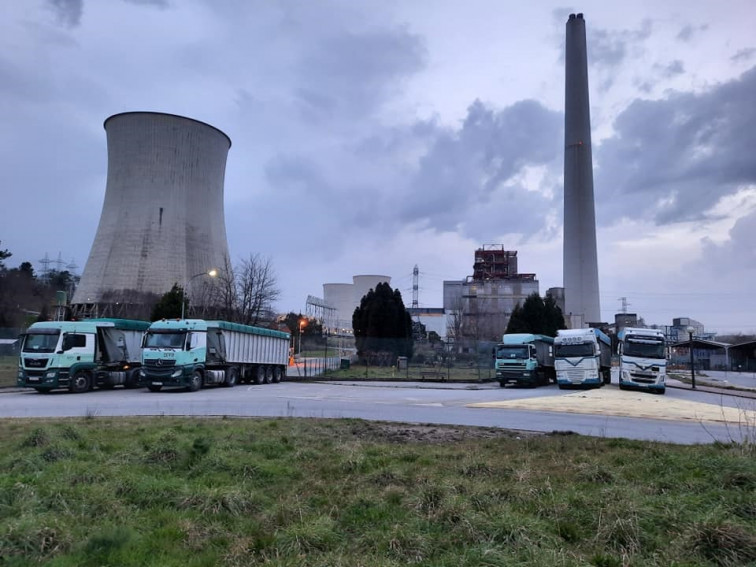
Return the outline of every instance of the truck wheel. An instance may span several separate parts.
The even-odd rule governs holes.
[[[272,372],[270,367],[265,367],[265,376],[264,380],[266,384],[268,384],[272,382]]]
[[[75,373],[71,380],[69,388],[72,393],[82,393],[88,391],[91,387],[91,383],[89,375],[86,372],[80,371]]]
[[[611,384],[611,370],[608,370],[603,372],[603,383],[606,384]]]
[[[157,392],[161,391],[162,387],[163,386],[157,385],[148,385],[147,387],[150,392]]]
[[[188,390],[193,392],[197,391],[202,388],[203,382],[202,374],[198,371],[196,369],[193,373],[188,386]]]
[[[225,379],[222,386],[228,387],[232,387],[236,385],[238,378],[238,371],[236,367],[229,367],[226,373]]]
[[[255,384],[259,385],[264,383],[265,379],[265,368],[261,366],[260,366],[256,368],[254,380]]]
[[[273,378],[272,378],[274,383],[279,383],[281,380],[282,372],[280,367],[275,367],[273,370]]]
[[[139,387],[139,375],[140,369],[135,369],[130,371],[128,375],[124,384],[124,389],[134,389]]]

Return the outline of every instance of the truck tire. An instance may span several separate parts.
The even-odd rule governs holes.
[[[270,367],[266,366],[265,369],[265,376],[264,381],[267,385],[268,384],[272,382],[272,371]]]
[[[222,385],[226,387],[233,387],[236,385],[238,378],[238,369],[235,367],[229,367],[226,372],[225,380]]]
[[[610,369],[603,371],[603,383],[606,384],[611,384],[611,371]]]
[[[88,373],[81,371],[77,371],[71,379],[69,390],[73,393],[82,393],[90,390],[91,386],[91,379]]]
[[[134,369],[128,373],[124,386],[125,389],[134,389],[139,387],[139,375],[140,369]]]
[[[265,379],[265,368],[262,366],[258,366],[255,370],[255,375],[254,380],[255,384],[259,385],[264,383]]]
[[[276,367],[274,368],[273,369],[273,373],[272,378],[274,383],[278,383],[281,382],[282,372],[280,367]]]
[[[160,392],[162,388],[162,386],[158,385],[148,385],[147,387],[150,392]]]
[[[191,376],[189,384],[187,388],[191,392],[195,392],[201,389],[203,385],[203,378],[201,373],[196,369]]]

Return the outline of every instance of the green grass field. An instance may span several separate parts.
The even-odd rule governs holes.
[[[752,446],[721,444],[688,447],[561,434],[537,435],[489,429],[374,423],[352,420],[258,419],[103,418],[91,417],[68,420],[0,420],[0,565],[144,565],[401,566],[592,565],[596,566],[651,565],[667,566],[752,565],[756,562],[756,461]]]

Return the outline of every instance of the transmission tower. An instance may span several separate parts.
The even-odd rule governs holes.
[[[418,319],[419,321],[419,315],[418,311],[419,305],[419,269],[417,265],[415,265],[413,271],[413,296],[412,305],[413,311]]]

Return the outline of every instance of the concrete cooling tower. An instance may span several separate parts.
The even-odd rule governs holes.
[[[566,25],[565,139],[564,178],[564,231],[563,258],[565,315],[571,327],[580,327],[587,323],[600,322],[599,288],[592,160],[592,152],[585,21],[582,14],[571,14]]]
[[[73,299],[73,311],[75,316],[136,316],[141,307],[152,304],[176,284],[185,288],[191,299],[192,286],[187,284],[195,276],[223,266],[229,257],[223,205],[225,168],[231,141],[223,132],[203,122],[175,115],[151,112],[127,112],[109,117],[104,124],[107,136],[108,164],[106,191],[98,229],[80,282]]]

